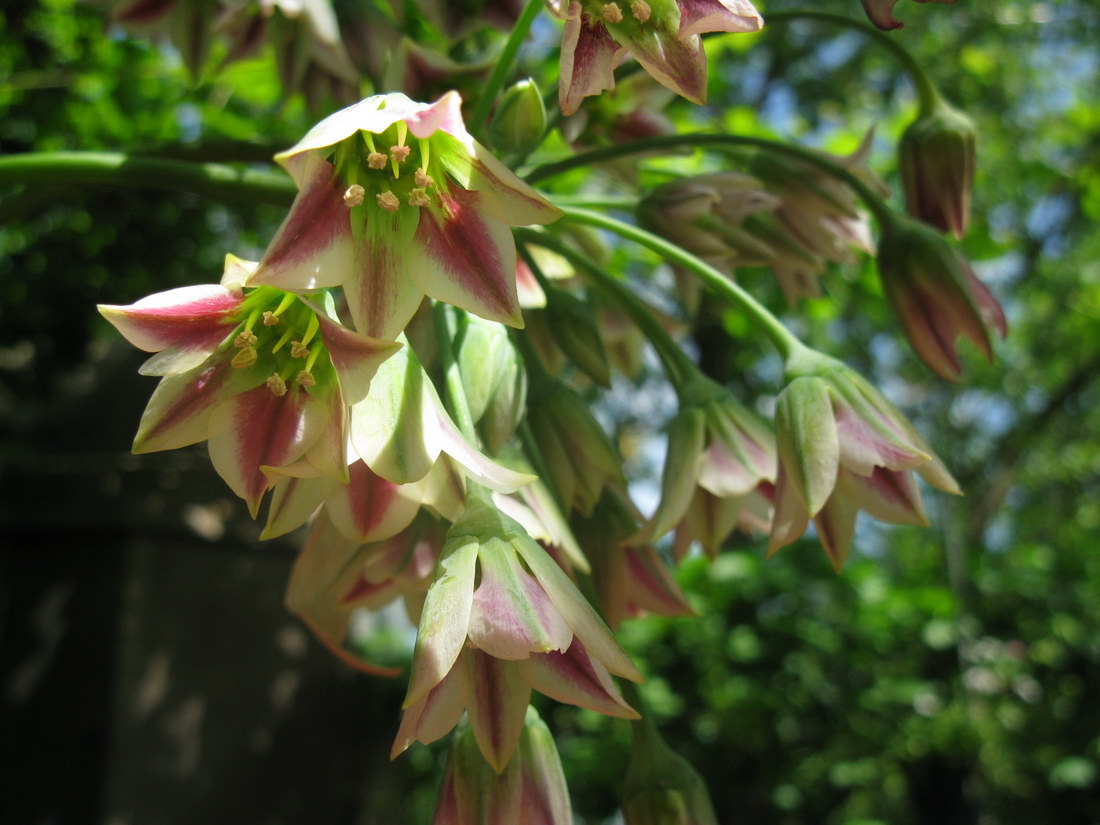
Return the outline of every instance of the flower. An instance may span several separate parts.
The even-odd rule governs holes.
[[[101,305],[98,310],[135,346],[157,354],[142,366],[143,374],[163,376],[143,415],[133,447],[135,454],[172,449],[208,440],[213,466],[255,516],[263,496],[280,473],[309,476],[325,474],[344,482],[347,477],[346,438],[347,406],[365,398],[376,370],[401,345],[364,336],[343,327],[336,318],[331,296],[316,296],[322,303],[266,286],[245,291],[240,284],[255,265],[228,255],[222,284],[186,287],[155,294],[128,306]]]
[[[486,823],[524,823],[528,825],[573,825],[564,773],[551,733],[533,708],[528,706],[516,756],[502,772],[494,771],[481,756],[473,733],[468,727],[456,734],[452,743],[436,808],[430,825],[482,825]]]
[[[916,221],[896,217],[883,226],[878,259],[878,272],[886,295],[912,348],[928,367],[947,380],[959,380],[962,366],[956,347],[959,338],[967,338],[991,361],[993,356],[990,331],[995,331],[1003,338],[1007,331],[1007,323],[1001,307],[990,291],[977,277],[967,262],[933,229]]]
[[[391,340],[403,329],[426,295],[512,326],[522,327],[515,282],[515,247],[508,226],[545,223],[556,219],[561,213],[475,142],[463,126],[458,93],[449,92],[433,104],[418,103],[399,93],[372,96],[321,121],[294,147],[276,156],[298,184],[299,194],[249,282],[297,290],[343,285],[355,327],[363,333]]]
[[[583,99],[615,87],[613,71],[627,51],[662,85],[696,103],[703,104],[706,98],[706,58],[699,35],[709,32],[756,32],[763,27],[763,19],[748,0],[622,0],[613,3],[599,0],[546,0],[550,13],[565,22],[560,59],[559,103],[563,115],[575,114]]]
[[[637,716],[617,691],[609,673],[640,682],[641,676],[606,626],[565,573],[514,520],[503,514],[487,497],[471,495],[465,514],[450,530],[423,606],[402,723],[391,754],[399,754],[415,740],[428,743],[447,733],[465,709],[484,757],[499,773],[515,753],[531,688],[557,699],[627,719]]]
[[[960,239],[965,235],[969,218],[971,194],[975,170],[975,144],[976,132],[973,121],[938,97],[932,111],[923,114],[906,128],[898,145],[899,165],[908,213],[944,232],[950,232]]]
[[[661,501],[639,539],[655,540],[676,527],[684,533],[677,538],[678,554],[686,553],[688,538],[699,538],[709,554],[714,555],[730,530],[738,524],[757,526],[760,517],[766,518],[771,483],[775,480],[775,444],[769,428],[754,414],[736,402],[724,388],[701,375],[695,375],[681,394],[681,409],[669,424],[669,439],[662,479]],[[708,513],[705,506],[711,501],[700,492],[728,502],[719,514]],[[720,525],[730,527],[724,533],[716,528]]]
[[[834,568],[839,571],[848,555],[858,509],[862,509],[884,522],[927,525],[921,497],[911,470],[915,470],[927,483],[952,494],[961,493],[954,479],[905,417],[860,376],[832,358],[818,355],[807,366],[798,367],[777,400],[776,433],[779,450],[779,466],[775,497],[775,511],[768,548],[769,556],[801,536],[812,518],[820,540]]]
[[[717,820],[704,782],[689,762],[670,748],[664,741],[648,716],[632,724],[632,747],[624,784],[622,809],[625,825],[717,825]]]
[[[865,12],[870,20],[880,29],[886,30],[901,29],[905,24],[893,17],[893,8],[899,0],[861,0]],[[948,3],[954,4],[958,0],[914,0],[923,3],[931,2]]]

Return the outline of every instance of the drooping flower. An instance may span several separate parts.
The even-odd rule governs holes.
[[[969,219],[971,194],[975,171],[975,152],[976,132],[973,121],[938,97],[931,111],[922,114],[906,128],[898,145],[899,166],[908,214],[960,239],[965,235]]]
[[[770,554],[800,538],[812,518],[820,540],[834,568],[839,570],[848,556],[858,510],[862,509],[880,520],[898,524],[927,524],[920,492],[911,471],[915,470],[927,483],[952,494],[961,493],[954,479],[905,417],[862,377],[830,357],[817,355],[811,367],[799,371],[779,395],[776,412],[776,429],[779,452],[779,466],[775,497],[775,510],[768,550]]]
[[[132,450],[139,453],[173,449],[208,440],[214,467],[255,516],[262,498],[280,472],[291,475],[328,475],[343,482],[347,478],[346,433],[347,407],[365,397],[378,366],[401,346],[346,330],[336,319],[331,297],[318,295],[315,301],[270,287],[242,290],[241,279],[256,265],[228,256],[222,284],[180,288],[153,295],[129,306],[100,305],[100,312],[135,346],[157,354],[142,367],[143,374],[163,376],[144,413]]]
[[[998,301],[975,274],[967,261],[960,255],[933,229],[918,222],[897,216],[883,227],[878,258],[878,272],[886,295],[912,348],[928,367],[947,380],[958,380],[962,367],[956,347],[959,338],[967,338],[991,361],[993,356],[990,332],[995,332],[1003,338],[1008,330],[1006,320]]]
[[[870,20],[879,28],[883,30],[901,29],[905,24],[895,18],[892,10],[899,0],[861,0],[865,12]],[[915,2],[926,3],[930,2],[947,3],[953,4],[958,0],[915,0]]]
[[[405,750],[415,739],[427,743],[447,733],[465,708],[484,757],[499,773],[515,751],[532,688],[560,700],[629,719],[635,716],[612,682],[611,673],[636,681],[642,678],[602,620],[555,561],[516,523],[486,498],[473,496],[463,517],[451,528],[423,607],[402,724],[393,748],[393,756]]]
[[[392,339],[403,329],[426,295],[512,326],[523,326],[516,292],[514,243],[508,226],[553,222],[561,213],[472,139],[462,123],[458,93],[450,92],[432,104],[417,103],[400,93],[372,96],[321,121],[295,146],[275,157],[293,176],[300,192],[249,283],[300,290],[342,284],[356,328],[365,334]]]
[[[504,825],[509,822],[527,825],[572,825],[573,821],[564,774],[552,735],[535,710],[529,706],[520,736],[517,755],[502,772],[496,772],[481,755],[471,728],[459,730],[452,743],[436,808],[430,825]]]
[[[667,745],[648,716],[632,724],[632,746],[623,789],[622,813],[626,825],[717,825],[717,820],[705,783],[690,763]]]
[[[700,35],[709,32],[754,32],[762,29],[763,19],[748,0],[618,0],[611,2],[600,0],[545,0],[551,14],[565,21],[561,50],[559,93],[560,109],[566,116],[576,112],[584,98],[615,87],[613,71],[628,51],[653,78],[669,89],[700,105],[706,100],[706,59]]]

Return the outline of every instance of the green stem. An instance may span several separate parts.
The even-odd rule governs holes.
[[[683,249],[647,231],[602,214],[572,207],[563,207],[563,220],[591,226],[612,232],[625,239],[642,245],[669,261],[692,273],[713,290],[738,306],[755,325],[768,336],[786,362],[808,351],[807,347],[793,334],[766,308],[740,286],[700,259]]]
[[[850,171],[814,150],[781,142],[758,137],[720,134],[696,133],[661,136],[641,139],[580,153],[558,161],[537,166],[524,177],[528,183],[534,183],[576,168],[622,157],[687,146],[693,148],[708,147],[751,146],[792,156],[811,164],[842,181],[853,189],[879,221],[887,224],[894,219],[892,211],[871,188]]]
[[[822,11],[810,10],[792,10],[784,12],[773,12],[768,14],[766,20],[768,26],[803,19],[817,20],[853,29],[874,40],[892,54],[912,81],[919,97],[921,114],[929,114],[940,97],[938,89],[913,55],[893,37],[863,20]]]
[[[478,100],[468,125],[471,133],[481,136],[493,105],[513,65],[519,50],[543,4],[542,0],[529,0],[513,29],[483,91]]]
[[[436,301],[432,307],[434,324],[437,338],[440,363],[443,372],[446,405],[451,415],[462,434],[476,448],[478,443],[473,418],[470,410],[458,364],[454,356],[453,338],[448,304]]]
[[[0,156],[0,184],[90,185],[99,184],[184,191],[219,199],[288,206],[293,200],[296,190],[294,184],[285,174],[247,169],[212,163],[198,163],[134,156],[123,153],[93,152],[51,152]]]
[[[514,234],[525,242],[543,246],[566,258],[579,268],[587,272],[591,279],[621,307],[640,329],[655,349],[670,382],[679,391],[688,376],[696,370],[695,366],[656,319],[645,304],[625,285],[607,273],[604,268],[588,256],[571,248],[556,237],[524,228],[516,228]]]

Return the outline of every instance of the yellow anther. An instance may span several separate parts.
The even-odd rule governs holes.
[[[387,164],[389,161],[387,155],[377,152],[370,152],[367,159],[368,165],[370,169],[377,170],[385,169]]]
[[[231,367],[238,369],[246,368],[255,364],[258,358],[258,354],[255,348],[251,346],[246,346],[240,350],[237,354],[231,361]]]
[[[614,24],[621,23],[623,19],[623,14],[621,9],[616,3],[607,3],[602,6],[601,12],[603,19],[608,22]]]
[[[236,347],[241,348],[252,347],[257,343],[258,339],[256,335],[249,330],[246,329],[236,336],[234,343]]]
[[[644,23],[650,19],[652,11],[650,5],[644,0],[634,0],[631,5],[631,10],[632,14],[637,21]]]
[[[264,326],[276,326],[280,321],[273,311],[264,311],[262,314],[262,322]]]
[[[378,206],[388,212],[396,212],[400,206],[400,200],[391,192],[387,191],[376,195],[376,198]]]
[[[405,161],[411,153],[412,149],[410,146],[404,145],[396,145],[390,147],[390,155],[393,160],[399,163]]]
[[[310,387],[316,385],[316,379],[311,373],[305,370],[301,370],[297,375],[296,380],[300,387]]]
[[[304,346],[301,341],[291,341],[291,348],[290,353],[292,358],[305,358],[309,353],[308,347]]]
[[[423,207],[431,205],[431,200],[423,188],[415,188],[410,191],[408,202],[410,206],[417,207]]]
[[[423,168],[418,168],[415,173],[414,178],[414,182],[417,187],[426,188],[434,184],[434,179],[425,172]]]
[[[280,397],[286,394],[287,388],[285,381],[278,373],[274,373],[266,380],[265,384],[274,396]]]
[[[360,184],[353,184],[347,188],[343,196],[344,204],[349,208],[358,206],[363,203],[365,195],[365,190]]]

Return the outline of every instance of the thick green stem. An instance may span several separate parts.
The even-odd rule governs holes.
[[[285,174],[247,169],[212,163],[198,163],[134,156],[123,153],[91,152],[52,152],[0,156],[0,185],[21,184],[32,185],[36,184],[72,186],[97,185],[131,186],[189,192],[223,200],[241,201],[287,206],[292,202],[296,192],[294,184]]]
[[[473,113],[467,126],[473,134],[481,136],[493,105],[512,68],[517,55],[528,33],[535,18],[543,6],[542,0],[529,0],[513,29],[483,91],[479,97]]]
[[[600,289],[613,298],[615,302],[635,323],[654,347],[670,382],[679,391],[688,376],[695,371],[695,367],[642,301],[625,285],[610,275],[593,259],[573,249],[555,237],[528,229],[518,228],[513,233],[525,242],[543,246],[559,254],[587,273]]]
[[[622,157],[687,146],[692,148],[742,146],[751,146],[792,156],[811,164],[842,181],[853,189],[879,221],[885,224],[893,220],[893,212],[871,188],[852,172],[814,150],[781,142],[758,137],[720,134],[696,133],[653,137],[632,141],[577,154],[562,160],[538,166],[525,176],[528,183],[534,183],[574,169]]]
[[[563,207],[563,220],[587,225],[613,232],[623,238],[645,246],[668,261],[690,272],[713,290],[738,306],[755,326],[767,335],[786,362],[808,350],[776,317],[745,290],[705,262],[683,249],[645,230],[601,214],[573,207]]]
[[[893,37],[862,20],[822,11],[810,10],[792,10],[790,11],[769,13],[766,18],[767,26],[805,19],[820,21],[853,29],[874,40],[892,54],[912,81],[919,97],[922,116],[930,114],[941,95],[936,86],[912,54]]]

